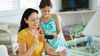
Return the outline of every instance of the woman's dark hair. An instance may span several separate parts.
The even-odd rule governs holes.
[[[25,23],[25,19],[28,20],[28,18],[31,14],[35,12],[36,13],[38,14],[38,11],[34,9],[30,8],[29,8],[25,10],[23,14],[21,19],[19,31],[17,32],[19,32],[23,29],[29,26],[28,25],[28,24]]]
[[[52,8],[52,4],[50,0],[41,0],[39,7],[40,9],[45,7],[48,6]]]

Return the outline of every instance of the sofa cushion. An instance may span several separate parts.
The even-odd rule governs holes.
[[[0,23],[0,30],[7,30],[8,28],[8,24],[6,23]]]
[[[8,32],[1,30],[0,31],[0,44],[4,44],[7,45],[11,44],[11,37]]]

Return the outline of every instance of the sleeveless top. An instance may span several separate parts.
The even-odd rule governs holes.
[[[48,35],[57,34],[58,32],[56,26],[56,22],[54,17],[53,15],[48,23],[45,22],[40,19],[42,30],[43,28],[44,34]],[[58,35],[60,36],[57,37],[57,39],[48,39],[49,45],[55,49],[57,49],[58,46],[64,46],[65,45],[67,47],[65,42],[63,34],[62,33]]]

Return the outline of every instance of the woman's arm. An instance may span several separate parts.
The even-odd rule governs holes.
[[[36,46],[38,43],[38,39],[36,37],[34,44],[30,47],[32,48],[26,49],[26,43],[24,41],[20,41],[18,42],[19,46],[19,56],[31,56],[34,51]]]
[[[48,44],[47,39],[44,38],[44,33],[42,28],[40,24],[41,33],[43,37],[44,42],[44,46],[46,51],[49,55],[53,55],[56,56],[57,54],[53,48]]]
[[[49,55],[58,56],[58,53],[56,52],[55,51],[48,43],[47,41],[43,42],[45,43],[44,47],[45,45],[45,49],[48,54]]]
[[[47,41],[45,43],[45,49],[48,54],[48,55],[55,56],[66,56],[66,50],[64,50],[60,52],[55,52],[55,50],[49,45]]]

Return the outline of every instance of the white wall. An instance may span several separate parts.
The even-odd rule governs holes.
[[[51,0],[53,5],[53,9],[52,7],[53,11],[57,11],[61,10],[61,0]]]
[[[89,0],[89,5],[90,9],[97,10],[100,6],[100,0]]]
[[[18,10],[14,11],[6,12],[6,14],[2,13],[4,12],[0,13],[1,18],[0,16],[0,22],[6,22],[13,23],[17,23],[18,24],[22,15],[22,14],[25,9],[21,9],[23,10]],[[82,20],[82,16],[81,18],[80,14],[73,14],[73,12],[71,13],[68,12],[67,14],[60,14],[63,20],[62,26],[63,24],[63,26],[66,25],[70,25],[76,23],[77,23]],[[53,11],[59,11],[61,8],[61,0],[51,0],[53,5]],[[88,15],[88,18],[91,18],[93,14],[89,14],[88,13],[84,14],[85,16]],[[91,2],[95,1],[94,4],[97,4],[95,2],[98,0],[94,1],[96,0],[90,0],[90,2],[93,1]],[[91,3],[91,7],[92,5],[94,3]],[[90,19],[85,19],[88,21]],[[13,15],[10,14],[13,13]],[[93,7],[94,7],[94,6],[93,5]],[[69,13],[69,14],[68,15],[68,13]],[[100,1],[100,0],[99,0],[99,1]]]
[[[87,24],[88,22],[94,14],[96,12],[94,11],[71,11],[67,12],[60,12],[56,14],[59,14],[62,18],[62,27],[69,25],[71,25],[79,23],[83,21],[84,24]]]
[[[14,10],[12,11],[8,11],[5,13],[6,12],[2,13],[4,12],[0,13],[1,17],[0,15],[0,22],[4,22],[11,23],[19,24],[20,20],[22,16],[22,14],[24,10],[15,10],[17,11]]]
[[[100,36],[100,7],[97,12],[95,14],[91,19],[87,25],[84,31],[82,32],[86,35],[90,34],[96,36]]]

